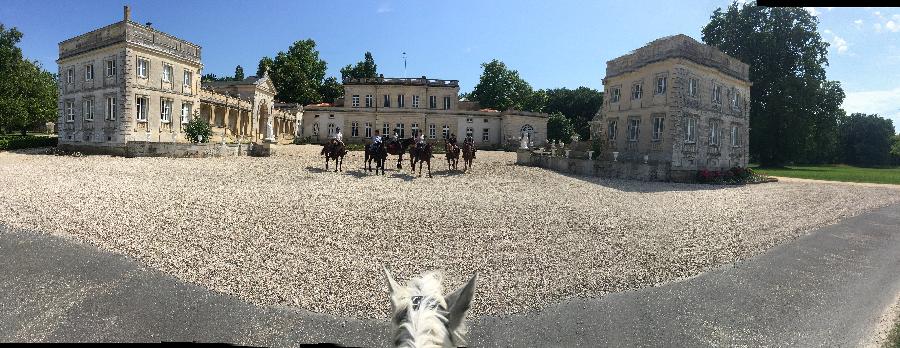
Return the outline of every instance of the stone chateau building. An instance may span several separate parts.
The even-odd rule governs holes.
[[[348,79],[343,82],[344,96],[333,103],[309,105],[304,108],[302,127],[299,135],[313,142],[322,142],[334,134],[337,128],[341,129],[345,142],[360,143],[370,138],[376,129],[383,134],[397,133],[402,137],[410,137],[417,131],[424,132],[427,141],[440,144],[446,135],[455,134],[461,143],[467,133],[472,135],[478,147],[518,147],[523,134],[536,146],[546,143],[548,114],[512,110],[500,111],[480,108],[476,102],[458,100],[459,86],[458,81],[422,78],[374,78]]]
[[[604,104],[592,123],[592,137],[604,141],[603,151],[598,159],[633,164],[632,168],[625,166],[621,170],[645,173],[624,176],[647,176],[651,179],[670,180],[684,180],[692,178],[699,169],[725,169],[735,166],[746,167],[748,163],[749,115],[749,97],[750,93],[749,66],[711,46],[703,44],[685,35],[677,35],[658,39],[630,53],[607,62],[606,76],[603,80],[605,92]]]
[[[184,126],[192,117],[201,117],[214,126],[212,141],[241,142],[291,142],[298,126],[302,109],[297,105],[278,104],[274,99],[276,90],[267,76],[248,78],[242,81],[215,82],[201,85],[202,66],[200,46],[130,20],[130,10],[126,5],[123,20],[59,43],[59,104],[57,128],[60,146],[86,151],[122,154],[129,143],[185,143]]]

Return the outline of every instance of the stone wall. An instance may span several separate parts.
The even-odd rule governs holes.
[[[129,157],[218,157],[249,156],[253,144],[224,144],[212,143],[200,144],[178,143],[166,143],[134,141],[129,141],[124,148],[124,156]]]
[[[535,152],[519,149],[517,153],[517,164],[522,165],[533,166],[570,174],[645,181],[674,181],[685,182],[693,180],[693,173],[683,173],[679,171],[672,171],[671,164],[663,161],[649,161],[645,163],[632,161],[628,162],[579,158],[572,156],[568,159],[563,155],[552,156],[545,152]]]

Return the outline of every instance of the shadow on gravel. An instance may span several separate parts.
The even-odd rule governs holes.
[[[567,177],[610,188],[616,190],[626,192],[652,193],[661,192],[690,191],[701,191],[727,189],[740,187],[745,185],[721,185],[699,184],[680,183],[670,182],[657,182],[598,177],[586,176],[563,172],[537,167],[532,167],[552,172]],[[507,166],[521,166],[514,163],[508,163]]]
[[[463,171],[459,170],[439,170],[437,171],[433,171],[432,174],[436,176],[440,175],[443,176],[455,176],[462,175],[466,174]]]
[[[362,170],[354,170],[356,169],[352,170],[345,171],[345,174],[352,176],[359,179],[372,175],[373,176],[375,175],[373,171],[371,175]]]
[[[415,176],[405,173],[392,173],[390,176],[393,178],[399,178],[404,180],[405,181],[411,181],[416,178]]]

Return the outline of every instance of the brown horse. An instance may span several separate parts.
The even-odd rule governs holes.
[[[415,166],[418,161],[419,165],[419,175],[421,178],[422,172],[422,163],[426,163],[428,170],[428,177],[432,177],[430,169],[430,160],[433,156],[432,151],[432,145],[426,142],[421,150],[414,145],[410,150],[410,155],[412,162],[411,166],[412,168],[412,173],[415,173]]]
[[[445,139],[445,147],[446,157],[448,165],[448,170],[457,170],[458,161],[460,156],[460,148],[456,144],[452,144]]]
[[[372,171],[371,161],[375,161],[375,173],[377,176],[379,168],[381,170],[381,174],[384,175],[385,174],[384,169],[386,160],[388,153],[384,142],[380,142],[376,144],[375,143],[365,146],[365,156],[364,160],[365,170],[368,172]]]
[[[386,148],[388,154],[393,155],[398,155],[397,169],[402,169],[402,158],[411,145],[413,145],[416,141],[412,138],[401,138],[396,140],[392,139],[385,140],[385,144]]]
[[[462,148],[462,155],[464,163],[464,171],[468,171],[468,168],[472,167],[473,160],[475,157],[475,147],[473,143],[465,142]]]
[[[346,146],[342,143],[333,140],[325,144],[324,144],[320,154],[325,156],[326,163],[325,170],[329,170],[329,163],[332,158],[335,162],[335,172],[342,171],[342,163],[343,159],[347,152]]]

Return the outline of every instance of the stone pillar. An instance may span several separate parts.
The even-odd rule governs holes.
[[[215,106],[211,104],[209,106],[210,111],[209,116],[208,123],[213,127],[215,126],[216,112],[217,111]]]

